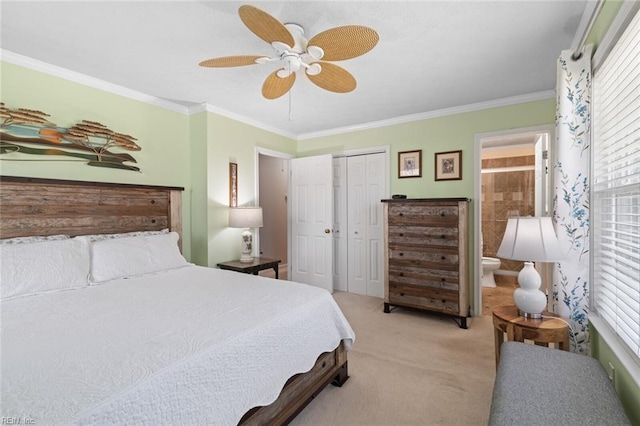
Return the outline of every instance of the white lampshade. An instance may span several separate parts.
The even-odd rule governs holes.
[[[261,207],[236,207],[229,209],[229,226],[235,228],[254,228],[263,226],[263,216]]]
[[[515,218],[509,218],[507,224],[504,236],[501,244],[497,252],[497,257],[514,260],[529,261],[552,262],[560,260],[564,257],[550,217],[517,217]]]

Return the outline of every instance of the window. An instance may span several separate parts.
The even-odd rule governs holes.
[[[593,311],[612,328],[614,332],[635,356],[636,360],[640,359],[640,66],[640,13],[636,13],[611,51],[594,74],[593,87],[592,196],[591,200],[593,241],[591,245],[593,273]]]

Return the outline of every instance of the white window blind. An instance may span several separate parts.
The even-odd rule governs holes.
[[[591,246],[593,271],[593,309],[607,323],[636,357],[640,358],[640,12],[632,20],[593,78],[593,112],[592,119],[593,133],[592,150],[593,158],[591,207],[593,242]]]

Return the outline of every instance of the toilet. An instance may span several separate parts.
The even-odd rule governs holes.
[[[501,263],[500,259],[491,257],[486,257],[482,256],[482,274],[481,283],[483,287],[496,287],[494,275],[495,270],[499,269]]]

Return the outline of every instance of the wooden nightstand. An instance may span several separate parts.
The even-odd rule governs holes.
[[[253,262],[251,263],[244,263],[237,260],[219,263],[216,265],[221,269],[257,275],[259,271],[273,268],[275,274],[275,278],[279,279],[279,264],[282,260],[260,257],[254,257]]]
[[[504,340],[504,333],[507,333],[507,340],[523,342],[525,339],[533,341],[536,345],[543,346],[547,346],[551,343],[555,343],[555,347],[562,350],[569,351],[569,325],[557,315],[549,312],[543,312],[543,318],[539,319],[526,318],[520,315],[516,306],[509,305],[507,306],[501,306],[493,309],[493,321],[495,337],[495,349],[496,367],[498,366],[500,355],[500,348]]]

